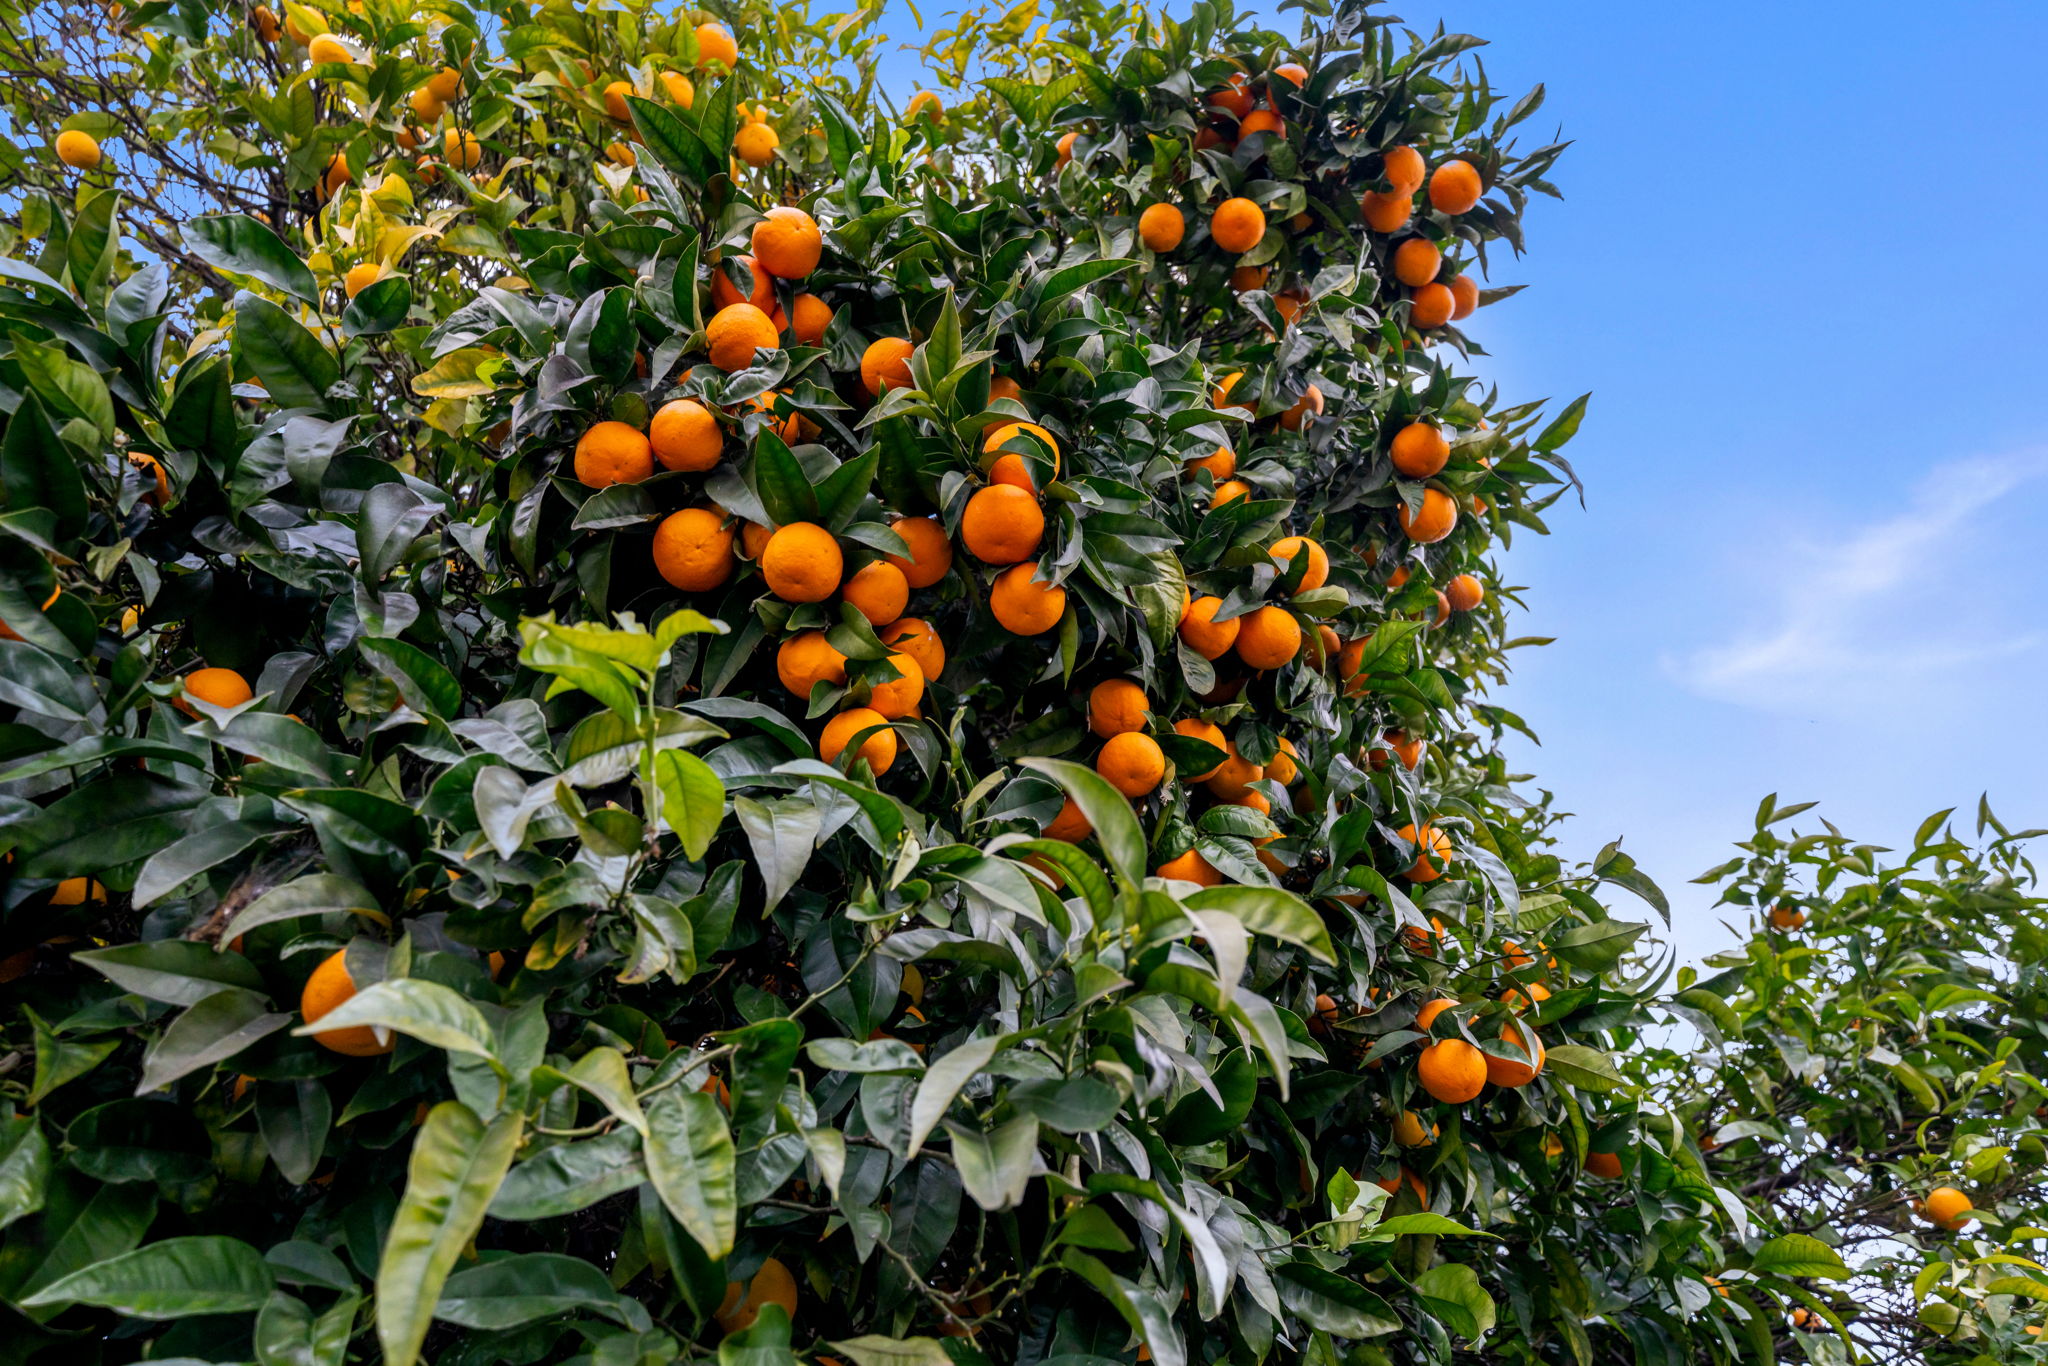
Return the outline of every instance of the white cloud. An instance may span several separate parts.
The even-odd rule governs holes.
[[[2017,582],[2040,574],[2040,560],[2026,538],[1984,534],[2013,493],[2048,475],[2048,449],[2007,456],[1950,461],[1937,466],[1912,493],[1905,512],[1821,539],[1764,526],[1742,560],[1758,568],[1757,582],[1732,585],[1748,604],[1778,598],[1764,625],[1663,663],[1688,688],[1715,699],[1766,707],[1877,703],[1887,712],[1917,701],[1931,685],[2042,649],[2041,631],[2015,631],[2008,610],[2013,602],[2034,600]],[[1755,611],[1737,609],[1732,616],[1756,620]]]

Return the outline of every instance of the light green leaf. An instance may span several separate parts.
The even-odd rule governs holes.
[[[635,1092],[624,1054],[615,1048],[603,1047],[593,1049],[577,1061],[565,1075],[569,1081],[599,1101],[614,1115],[644,1136],[648,1131],[648,1124]]]
[[[697,1091],[679,1095],[673,1086],[652,1098],[645,1106],[649,1130],[643,1153],[650,1180],[667,1209],[711,1259],[722,1258],[731,1252],[737,1232],[736,1153],[724,1112],[712,1096]]]
[[[261,1308],[275,1286],[272,1272],[255,1249],[237,1239],[212,1235],[165,1239],[78,1270],[21,1301],[30,1307],[76,1303],[111,1309],[130,1317],[160,1320],[205,1314],[252,1313]]]
[[[522,1136],[524,1117],[517,1111],[504,1112],[487,1126],[473,1111],[456,1100],[435,1105],[415,1138],[405,1191],[394,1216],[378,1269],[376,1317],[379,1337],[388,1366],[414,1366],[446,1279],[481,1226],[492,1199],[510,1167]]]
[[[1837,1251],[1816,1238],[1801,1234],[1787,1234],[1771,1239],[1759,1248],[1749,1264],[1754,1274],[1770,1274],[1799,1278],[1849,1279],[1850,1272]]]
[[[387,1029],[413,1037],[434,1047],[489,1059],[495,1057],[493,1032],[477,1007],[453,989],[425,979],[401,978],[378,982],[356,993],[313,1025],[302,1026],[293,1032],[300,1036],[358,1026]]]

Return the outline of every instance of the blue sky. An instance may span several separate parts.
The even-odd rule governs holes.
[[[1542,80],[1549,94],[1530,136],[1575,139],[1555,177],[1567,199],[1533,207],[1526,259],[1499,263],[1496,280],[1529,288],[1467,324],[1492,354],[1479,365],[1509,399],[1595,393],[1590,417],[1568,453],[1588,485],[1587,509],[1558,507],[1551,537],[1520,539],[1502,566],[1506,582],[1527,586],[1523,633],[1558,637],[1548,649],[1525,651],[1505,703],[1529,719],[1545,743],[1516,753],[1570,812],[1566,851],[1583,858],[1616,835],[1674,898],[1676,943],[1692,958],[1727,941],[1707,891],[1686,882],[1733,853],[1763,793],[1823,803],[1817,812],[1860,839],[1903,844],[1924,815],[1986,793],[2010,827],[2048,825],[2048,610],[2048,424],[2036,399],[2048,361],[2048,260],[2038,242],[2048,211],[2048,162],[2031,146],[2048,113],[2036,66],[2048,42],[2048,6],[2012,3],[1706,6],[1439,0],[1393,12],[1490,38],[1479,56],[1511,96]]]

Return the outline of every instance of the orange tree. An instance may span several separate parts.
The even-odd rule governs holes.
[[[1520,720],[1488,698],[1510,651],[1494,555],[1574,483],[1560,454],[1584,410],[1501,405],[1464,370],[1465,327],[1559,149],[1515,145],[1542,94],[1499,100],[1454,34],[1411,34],[1360,2],[1317,13],[1297,40],[1205,3],[1186,22],[1084,5],[964,15],[928,48],[938,87],[894,107],[873,81],[876,20],[747,4],[709,14],[460,5],[6,4],[0,471],[0,843],[5,845],[0,1279],[11,1359],[467,1362],[1142,1360],[1768,1360],[1781,1310],[1843,1262],[1719,1179],[1670,1096],[1683,1070],[1641,1042],[1670,1008],[1635,906],[1664,898],[1617,848],[1567,869],[1495,746]]]

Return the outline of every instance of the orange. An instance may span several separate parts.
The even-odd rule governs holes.
[[[1065,612],[1066,590],[1060,586],[1035,581],[1038,568],[1036,561],[1028,561],[1009,568],[996,578],[990,593],[990,607],[999,624],[1013,634],[1029,636],[1041,634],[1057,626]]]
[[[1006,399],[1022,403],[1023,393],[1020,385],[1013,377],[997,375],[990,380],[989,400]]]
[[[1394,568],[1388,575],[1387,586],[1389,591],[1397,591],[1405,585],[1411,576],[1411,567],[1405,563]]]
[[[1192,479],[1197,471],[1208,471],[1212,477],[1213,482],[1219,485],[1229,480],[1235,472],[1237,460],[1234,450],[1228,446],[1218,446],[1212,454],[1184,462],[1184,476]]]
[[[1806,918],[1804,912],[1796,907],[1781,905],[1772,908],[1767,915],[1772,928],[1784,931],[1796,930],[1803,927]]]
[[[1967,1222],[1963,1216],[1973,1207],[1972,1199],[1956,1188],[1944,1186],[1931,1191],[1924,1202],[1922,1213],[1930,1222],[1946,1230],[1954,1231]]]
[[[1327,554],[1319,544],[1310,538],[1299,536],[1290,536],[1274,543],[1269,549],[1269,557],[1282,564],[1282,575],[1292,571],[1292,560],[1305,556],[1307,563],[1295,593],[1312,591],[1325,585],[1328,579],[1329,563]]]
[[[103,903],[108,899],[104,886],[97,881],[82,876],[60,880],[51,892],[48,904],[52,906],[74,906],[90,903]]]
[[[475,133],[467,130],[450,129],[443,136],[443,157],[449,164],[465,171],[476,169],[481,160],[481,145]]]
[[[1419,288],[1436,280],[1442,266],[1442,253],[1437,244],[1427,238],[1411,237],[1400,243],[1395,252],[1393,261],[1395,278],[1402,284],[1411,288]]]
[[[19,640],[23,638],[4,621],[0,621],[0,639]],[[128,620],[131,614],[139,624],[140,615],[134,607],[129,607],[123,618],[123,634],[132,633],[133,627]],[[42,604],[42,610],[46,612],[61,594],[61,586],[53,587],[51,593]]]
[[[1482,1091],[1487,1079],[1486,1055],[1478,1048],[1462,1039],[1443,1039],[1431,1044],[1422,1051],[1417,1063],[1417,1077],[1424,1090],[1440,1103],[1462,1104],[1476,1098]]]
[[[183,682],[184,695],[221,708],[233,708],[249,701],[255,696],[248,682],[237,671],[219,667],[202,667],[185,676]],[[197,717],[199,712],[180,698],[175,705],[188,714]]]
[[[832,307],[816,296],[806,293],[795,296],[790,313],[792,336],[799,344],[814,347],[821,346],[834,315]]]
[[[1057,157],[1056,168],[1063,168],[1072,162],[1073,147],[1078,135],[1078,131],[1070,131],[1058,139],[1056,146],[1057,150]]]
[[[1407,880],[1418,883],[1435,881],[1442,876],[1443,869],[1455,860],[1449,839],[1444,833],[1428,823],[1423,824],[1419,831],[1414,823],[1405,824],[1397,833],[1401,839],[1416,848],[1415,860],[1402,874]]]
[[[1188,718],[1173,722],[1173,729],[1177,734],[1213,745],[1225,754],[1226,763],[1232,751],[1230,743],[1220,728],[1213,724],[1196,718]],[[1220,763],[1205,772],[1181,776],[1187,782],[1203,782],[1214,776],[1224,767],[1224,763]]]
[[[893,763],[897,753],[897,737],[883,716],[873,708],[855,707],[838,713],[824,727],[820,741],[820,754],[826,762],[835,762],[856,734],[871,727],[883,727],[862,743],[857,757],[866,761],[877,777],[886,772]]]
[[[1309,416],[1321,416],[1324,410],[1324,400],[1320,389],[1311,383],[1300,398],[1281,414],[1279,421],[1282,428],[1289,431],[1298,431]]]
[[[1441,212],[1453,215],[1463,214],[1477,205],[1483,193],[1479,172],[1469,163],[1458,158],[1440,164],[1430,177],[1428,191],[1431,205]]]
[[[275,13],[266,5],[257,5],[252,12],[250,21],[260,40],[267,45],[274,45],[280,34],[280,25]]]
[[[1061,840],[1069,843],[1077,842],[1092,833],[1092,825],[1071,798],[1066,798],[1060,811],[1053,819],[1042,827],[1042,833],[1045,838]]]
[[[822,240],[819,226],[808,212],[792,206],[780,205],[770,209],[752,229],[751,242],[754,256],[763,270],[778,278],[794,280],[806,277],[817,267],[822,253]]]
[[[709,409],[694,400],[678,399],[663,405],[654,415],[650,425],[649,440],[652,453],[665,469],[695,472],[709,470],[717,464],[723,449],[723,436],[715,417]]]
[[[916,589],[930,587],[946,575],[952,565],[953,551],[942,526],[935,518],[925,517],[897,518],[890,527],[904,542],[910,551],[910,558],[888,555],[887,560],[903,573],[909,587]]]
[[[710,508],[697,507],[680,510],[664,519],[655,532],[652,549],[656,569],[668,583],[682,592],[707,592],[727,582],[737,565],[733,551],[734,532],[725,526],[725,516]]]
[[[1518,1014],[1524,1012],[1532,1005],[1538,1005],[1549,999],[1552,994],[1548,988],[1540,983],[1527,983],[1526,989],[1512,988],[1502,993],[1501,1000]]]
[[[1441,471],[1447,462],[1450,451],[1449,445],[1441,430],[1432,423],[1418,421],[1410,423],[1395,434],[1390,447],[1390,455],[1395,468],[1405,476],[1419,479],[1432,477]]]
[[[712,363],[728,373],[744,369],[753,364],[756,349],[777,350],[779,345],[778,329],[768,315],[755,305],[740,301],[719,310],[707,327],[708,354]]]
[[[1483,1053],[1487,1079],[1497,1086],[1510,1089],[1526,1085],[1542,1072],[1546,1054],[1540,1039],[1536,1040],[1533,1061],[1529,1059],[1520,1030],[1511,1025],[1503,1028],[1500,1038],[1522,1057],[1505,1058]]]
[[[1232,479],[1216,486],[1211,495],[1210,505],[1212,509],[1239,499],[1248,498],[1251,493],[1251,487],[1243,481]]]
[[[444,102],[453,101],[462,94],[463,84],[460,71],[451,67],[443,67],[427,78],[423,87]]]
[[[1211,236],[1221,250],[1234,254],[1242,254],[1255,248],[1263,237],[1266,227],[1263,211],[1254,201],[1243,197],[1232,197],[1219,205],[1212,216],[1210,226]]]
[[[1409,221],[1412,213],[1412,192],[1388,192],[1367,191],[1361,200],[1361,211],[1365,222],[1372,231],[1384,235],[1389,235],[1398,231]]]
[[[1314,633],[1308,640],[1310,664],[1319,671],[1327,667],[1330,661],[1336,659],[1343,646],[1343,641],[1334,628],[1326,623],[1318,623]]]
[[[1305,67],[1297,63],[1281,63],[1272,70],[1272,77],[1286,81],[1298,88],[1305,83],[1308,74]]]
[[[1466,612],[1475,609],[1484,599],[1485,591],[1481,581],[1474,575],[1467,573],[1454,576],[1445,586],[1444,594],[1451,611]]]
[[[1207,101],[1211,110],[1229,115],[1234,120],[1242,120],[1254,110],[1254,99],[1246,77],[1241,73],[1234,73],[1229,79],[1229,84],[1211,93]]]
[[[695,33],[698,54],[697,65],[701,68],[723,68],[729,70],[737,65],[738,51],[733,35],[724,25],[708,22],[697,27]]]
[[[1428,1032],[1437,1018],[1444,1010],[1454,1008],[1462,1003],[1453,998],[1436,998],[1425,1003],[1417,1012],[1415,1027],[1418,1031]]]
[[[1397,1145],[1408,1147],[1428,1146],[1434,1142],[1437,1135],[1436,1126],[1426,1126],[1420,1117],[1412,1110],[1404,1109],[1390,1128],[1390,1136]]]
[[[1265,773],[1263,767],[1243,758],[1234,743],[1226,743],[1226,759],[1204,779],[1206,788],[1212,795],[1225,802],[1239,802],[1251,793],[1250,785],[1263,780]]]
[[[574,455],[574,471],[579,481],[591,489],[602,489],[617,483],[637,483],[653,475],[654,465],[651,444],[645,434],[625,422],[609,420],[594,424],[579,438]]]
[[[1122,794],[1130,798],[1144,797],[1158,787],[1165,774],[1165,756],[1156,741],[1141,732],[1127,732],[1114,735],[1106,741],[1096,759],[1095,769]]]
[[[1480,302],[1480,286],[1471,275],[1459,274],[1447,282],[1454,301],[1452,320],[1461,320],[1476,310]]]
[[[1222,881],[1222,876],[1204,856],[1192,848],[1181,855],[1154,868],[1155,875],[1165,879],[1193,882],[1203,887],[1218,886]]]
[[[1250,412],[1255,411],[1254,405],[1241,402],[1231,403],[1230,396],[1236,386],[1244,377],[1242,371],[1235,371],[1224,376],[1217,384],[1211,395],[1211,407],[1219,410],[1234,407],[1240,408]]]
[[[1410,196],[1423,185],[1426,173],[1425,163],[1421,155],[1412,146],[1398,145],[1384,151],[1382,174],[1392,188],[1406,196]]]
[[[1391,1195],[1397,1195],[1404,1186],[1413,1193],[1418,1203],[1426,1209],[1429,1203],[1428,1187],[1413,1171],[1402,1165],[1394,1176],[1376,1180],[1373,1184]]]
[[[905,122],[914,122],[922,115],[929,123],[938,124],[943,114],[944,108],[939,96],[933,91],[921,90],[914,93],[905,108],[904,117]]]
[[[758,562],[773,534],[773,528],[749,521],[743,521],[740,530],[742,549],[748,559]]]
[[[1622,1175],[1623,1169],[1622,1159],[1617,1154],[1601,1152],[1589,1152],[1585,1157],[1584,1168],[1589,1174],[1607,1179],[1617,1179]]]
[[[1400,730],[1390,729],[1384,733],[1383,738],[1407,771],[1414,771],[1422,760],[1426,742],[1420,737],[1410,737]],[[1385,768],[1387,760],[1386,751],[1374,749],[1369,757],[1375,770]]]
[[[812,523],[800,522],[787,525],[774,532],[760,558],[761,569],[771,591],[784,601],[798,603],[823,601],[839,588],[844,569],[843,554],[831,533]]]
[[[711,273],[711,296],[714,309],[721,310],[735,303],[747,302],[766,313],[776,306],[772,280],[754,256],[742,255],[729,258],[744,267],[750,281],[749,292],[743,296],[733,282],[723,263],[713,266]]]
[[[1290,740],[1282,736],[1278,741],[1276,752],[1265,766],[1265,777],[1285,787],[1291,787],[1300,775],[1298,760],[1299,752]]]
[[[871,343],[864,351],[861,362],[862,382],[870,396],[878,398],[891,387],[912,387],[913,383],[908,362],[914,348],[908,340],[896,337],[882,337]]]
[[[1341,1017],[1340,1009],[1335,999],[1325,993],[1319,993],[1314,1000],[1314,1009],[1307,1023],[1310,1033],[1326,1037],[1338,1023]]]
[[[1139,236],[1147,249],[1160,254],[1170,253],[1177,249],[1183,240],[1185,232],[1185,219],[1180,209],[1171,204],[1153,203],[1141,213],[1138,223]]]
[[[357,60],[356,54],[341,40],[328,33],[322,33],[314,36],[308,47],[308,61],[313,64],[354,64]]]
[[[1044,515],[1033,495],[1011,484],[990,484],[971,496],[962,515],[960,530],[964,545],[979,559],[993,565],[1013,565],[1033,554],[1041,543],[1045,529]]]
[[[1286,609],[1266,604],[1238,619],[1240,627],[1235,644],[1237,655],[1251,668],[1261,670],[1277,669],[1296,657],[1301,647],[1302,631],[1299,623]]]
[[[606,158],[618,166],[633,168],[637,163],[637,156],[630,146],[622,142],[615,141],[608,144],[605,149]]]
[[[1090,729],[1096,736],[1106,739],[1122,734],[1143,731],[1151,704],[1142,687],[1128,679],[1114,678],[1097,683],[1090,692],[1088,705]]]
[[[789,638],[778,649],[776,664],[778,677],[785,688],[798,698],[808,699],[818,681],[841,687],[847,680],[846,657],[830,644],[823,630],[810,630]]]
[[[301,999],[301,1014],[308,1025],[314,1023],[354,996],[357,989],[347,969],[344,950],[337,950],[318,965],[305,984]],[[391,1052],[395,1046],[395,1037],[388,1034],[381,1043],[372,1026],[355,1026],[316,1033],[311,1036],[316,1042],[332,1051],[358,1057],[375,1056]]]
[[[1425,488],[1420,510],[1411,514],[1405,501],[1396,506],[1397,519],[1403,532],[1412,540],[1420,544],[1431,544],[1441,541],[1450,535],[1456,524],[1457,514],[1456,504],[1449,494],[1436,488]]]
[[[695,95],[694,83],[686,76],[677,71],[661,71],[659,76],[671,100],[683,110],[688,111],[693,107]]]
[[[780,1260],[768,1257],[743,1291],[737,1282],[729,1283],[725,1295],[714,1316],[722,1329],[728,1334],[743,1331],[755,1323],[761,1307],[771,1303],[779,1305],[787,1316],[794,1318],[797,1302],[797,1286],[793,1276]]]
[[[1241,294],[1252,291],[1264,289],[1269,272],[1266,266],[1240,266],[1233,269],[1229,278],[1229,284],[1233,294]]]
[[[999,450],[1023,433],[1029,433],[1050,451],[1052,462],[1052,477],[1057,479],[1060,467],[1060,448],[1050,432],[1037,424],[1029,422],[1009,422],[989,428],[982,447],[985,453]],[[991,483],[1011,485],[1029,492],[1037,491],[1024,455],[1014,450],[1007,450],[998,455],[987,471]]]
[[[374,262],[364,262],[351,267],[346,273],[342,282],[346,298],[353,299],[364,289],[380,280],[385,273],[381,264]]]
[[[616,121],[625,122],[630,119],[630,110],[626,102],[626,97],[635,93],[633,83],[623,80],[616,80],[607,84],[603,89],[602,96],[608,116]]]
[[[847,580],[842,591],[843,599],[852,605],[875,627],[887,625],[901,616],[908,602],[909,586],[903,571],[884,559],[868,563]]]
[[[336,152],[330,158],[323,172],[322,183],[324,195],[330,197],[341,187],[353,182],[353,172],[347,161],[344,153]]]
[[[1439,283],[1430,283],[1414,291],[1411,300],[1410,320],[1417,329],[1431,329],[1443,326],[1450,318],[1455,309],[1455,300],[1448,287]]]
[[[943,674],[947,658],[944,645],[934,629],[921,618],[903,617],[882,629],[878,634],[881,641],[915,660],[926,680],[936,680]]]
[[[897,652],[890,655],[887,662],[898,671],[900,677],[873,685],[870,691],[869,706],[887,719],[894,720],[913,715],[922,698],[925,685],[925,676],[919,663],[907,653]]]
[[[1286,137],[1284,120],[1275,112],[1269,109],[1257,109],[1243,119],[1239,126],[1239,140],[1254,134],[1265,134],[1282,140]]]
[[[1192,601],[1184,611],[1178,628],[1181,641],[1205,659],[1215,660],[1233,648],[1241,631],[1243,618],[1233,618],[1220,623],[1213,619],[1223,604],[1219,597],[1205,595]]]

